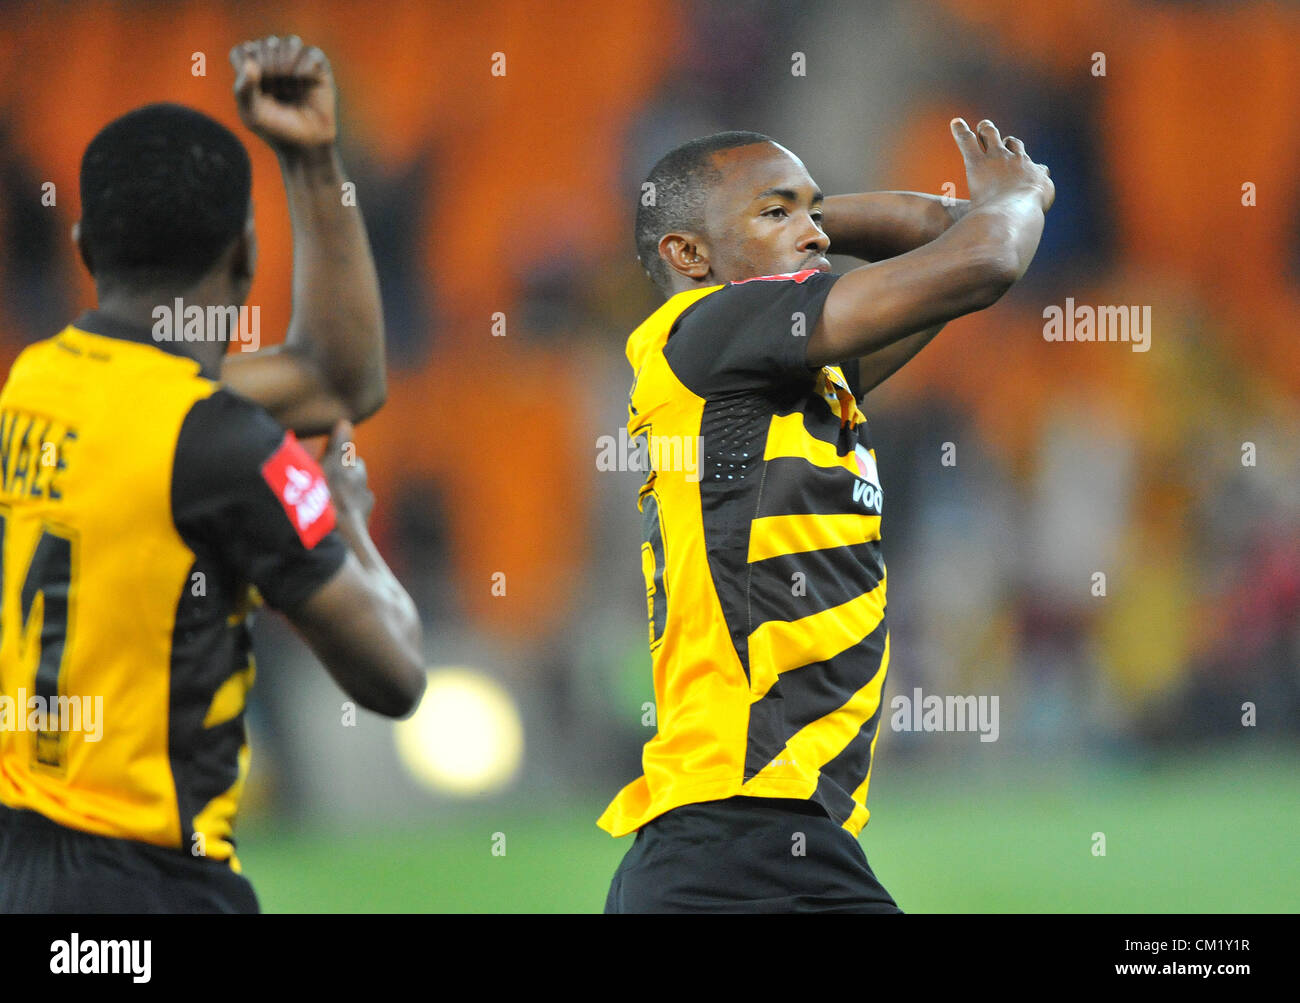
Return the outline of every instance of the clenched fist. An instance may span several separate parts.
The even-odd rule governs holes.
[[[230,58],[237,74],[234,91],[241,118],[245,125],[278,150],[289,151],[332,145],[336,137],[336,91],[328,60],[319,48],[304,45],[296,35],[286,38],[270,37],[243,43],[231,49]]]

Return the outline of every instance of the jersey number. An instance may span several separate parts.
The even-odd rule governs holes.
[[[20,595],[19,662],[23,662],[34,610],[39,599],[42,614],[39,640],[39,654],[32,691],[28,696],[39,698],[39,705],[44,707],[48,721],[62,721],[59,698],[74,594],[72,586],[73,549],[71,537],[60,535],[47,526],[43,529],[24,577]],[[66,732],[55,729],[34,731],[33,764],[61,770],[65,764]],[[0,554],[3,554],[7,522],[6,516],[0,513]],[[4,594],[4,562],[0,559],[0,597]],[[15,714],[27,714],[28,707],[15,705]],[[0,629],[7,631],[10,627],[0,615]]]

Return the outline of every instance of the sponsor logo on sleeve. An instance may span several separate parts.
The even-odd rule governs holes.
[[[335,526],[336,516],[329,489],[322,470],[313,458],[305,451],[292,432],[288,432],[280,446],[261,468],[263,476],[285,510],[290,521],[304,546],[311,550]]]

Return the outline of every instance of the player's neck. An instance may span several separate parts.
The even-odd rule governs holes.
[[[98,291],[96,312],[105,319],[139,330],[154,331],[160,319],[160,310],[168,312],[174,326],[182,323],[185,309],[196,306],[203,310],[215,306],[237,305],[237,298],[231,295],[228,287],[216,288],[213,283],[201,282],[189,287],[169,289],[163,288],[140,291],[117,288]],[[192,342],[177,338],[168,340],[170,350],[197,360],[206,371],[219,364],[225,345],[213,345],[201,340]]]
[[[204,310],[210,307],[238,306],[241,302],[227,284],[202,281],[188,287],[163,287],[140,291],[123,288],[97,289],[97,311],[120,322],[142,327],[152,327],[156,321],[158,309],[174,310],[179,299],[184,307],[196,306]]]

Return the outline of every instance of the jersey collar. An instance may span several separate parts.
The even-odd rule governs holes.
[[[155,338],[151,328],[127,323],[107,315],[95,308],[84,312],[70,325],[75,328],[88,333],[150,346],[164,352],[199,364],[201,375],[210,379],[218,379],[218,374],[210,371],[191,355],[182,350],[180,342],[161,341]]]

